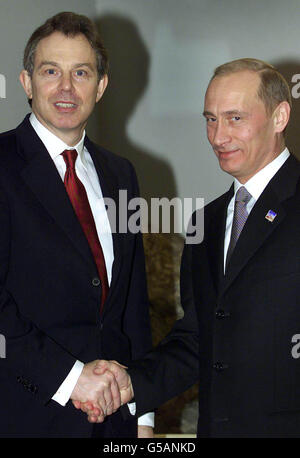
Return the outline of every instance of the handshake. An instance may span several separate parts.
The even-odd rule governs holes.
[[[80,409],[87,414],[88,421],[92,423],[102,423],[107,415],[110,415],[117,411],[121,405],[128,403],[134,396],[133,389],[130,377],[126,371],[126,367],[115,361],[96,360],[89,363],[85,364],[81,374],[71,395],[71,399],[75,408]]]

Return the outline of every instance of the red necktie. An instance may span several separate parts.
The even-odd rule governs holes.
[[[64,178],[64,183],[68,194],[78,219],[85,234],[94,257],[95,262],[97,267],[102,287],[101,304],[100,312],[102,312],[104,302],[108,294],[109,287],[108,282],[105,261],[101,245],[98,236],[94,220],[86,192],[84,186],[77,176],[75,169],[75,163],[77,156],[77,151],[73,149],[74,150],[65,150],[62,155],[66,164],[66,170]]]

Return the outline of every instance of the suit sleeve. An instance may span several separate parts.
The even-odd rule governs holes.
[[[194,384],[198,379],[199,375],[198,364],[198,322],[196,314],[194,300],[192,284],[191,265],[191,245],[186,245],[183,253],[181,265],[181,295],[182,305],[184,312],[184,317],[176,322],[173,328],[166,338],[151,352],[147,354],[144,358],[131,363],[129,367],[129,373],[132,380],[137,408],[138,415],[157,407],[173,397],[184,391]]]
[[[21,314],[19,308],[6,283],[10,265],[11,240],[13,236],[13,229],[10,223],[10,208],[4,193],[0,187],[0,304],[0,333],[4,336],[6,343],[6,358],[1,360],[1,366],[13,376],[16,382],[37,396],[43,403],[47,403],[71,369],[77,359],[69,354],[25,316]]]

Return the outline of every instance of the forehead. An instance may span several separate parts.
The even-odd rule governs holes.
[[[67,62],[67,63],[88,62],[96,65],[96,57],[95,52],[86,38],[83,34],[79,34],[73,37],[64,35],[63,33],[55,32],[54,33],[40,41],[37,46],[35,54],[35,64],[37,64],[44,60],[60,63]]]
[[[211,82],[208,87],[205,98],[205,109],[214,110],[219,109],[219,108],[225,111],[229,110],[250,109],[250,108],[258,105],[263,106],[263,102],[259,99],[257,94],[260,83],[260,78],[257,73],[249,71],[242,71],[231,74],[215,77]]]

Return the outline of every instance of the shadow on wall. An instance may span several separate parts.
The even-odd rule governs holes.
[[[173,172],[168,163],[159,157],[160,151],[150,151],[145,147],[136,144],[127,136],[127,125],[139,100],[147,87],[150,61],[149,54],[136,26],[130,19],[116,15],[107,15],[102,17],[97,21],[101,35],[108,51],[110,63],[109,84],[103,98],[98,105],[89,124],[88,132],[90,137],[106,148],[129,159],[133,164],[137,173],[141,190],[141,196],[148,200],[152,197],[166,197],[171,199],[177,195],[176,183]],[[180,306],[179,289],[179,279],[180,259],[183,246],[183,238],[177,234],[144,234],[144,239],[153,341],[155,345],[169,332],[174,322],[182,311]],[[197,388],[193,386],[190,390],[168,402],[157,411],[155,433],[192,433],[196,432],[197,414]],[[184,412],[187,407],[189,411],[188,419],[184,418]]]
[[[300,61],[281,61],[277,63],[275,61],[274,65],[278,70],[285,78],[289,84],[292,94],[292,108],[290,121],[287,129],[286,140],[287,145],[290,151],[300,160],[300,138],[299,134],[300,112],[300,84],[296,84],[300,81]],[[297,79],[297,82],[292,82],[293,75],[299,75],[299,79]]]
[[[90,122],[89,135],[106,148],[130,160],[133,164],[136,170],[140,184],[141,196],[148,200],[152,197],[166,197],[171,198],[177,195],[177,191],[173,172],[168,163],[162,159],[158,158],[160,151],[151,151],[146,147],[134,143],[127,135],[127,124],[148,84],[148,75],[150,60],[148,51],[135,25],[130,19],[117,15],[104,15],[96,21],[108,52],[110,64],[109,77],[109,83],[103,98],[98,105]]]

